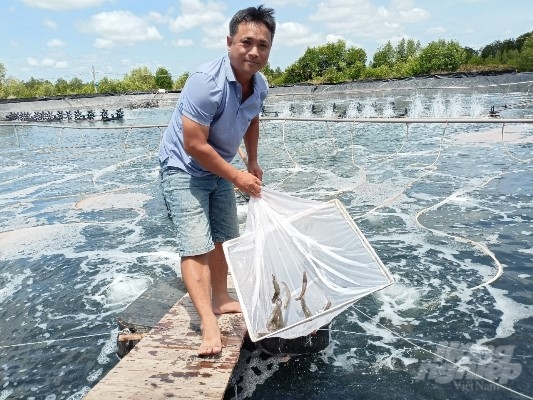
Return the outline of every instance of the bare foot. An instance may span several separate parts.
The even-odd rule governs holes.
[[[226,296],[222,296],[218,299],[212,298],[212,308],[214,315],[218,315],[226,313],[239,313],[243,311],[239,302],[228,295],[224,295]]]
[[[212,317],[207,321],[203,322],[201,326],[202,334],[202,342],[198,350],[198,356],[202,357],[211,356],[221,353],[222,349],[221,336],[216,317]]]

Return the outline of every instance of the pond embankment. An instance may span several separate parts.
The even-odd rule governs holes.
[[[533,90],[533,72],[517,73],[461,74],[434,75],[414,78],[359,81],[327,85],[316,85],[308,84],[271,87],[267,103],[286,97],[291,97],[297,100],[308,98],[327,98],[333,96],[338,99],[361,96],[378,92],[382,96],[389,92],[397,94],[411,94],[428,90],[442,90],[452,88],[468,88],[480,93],[486,93],[495,90],[501,91],[502,86],[506,87],[509,92]],[[92,110],[98,114],[102,110],[107,110],[112,113],[119,109],[154,108],[173,107],[179,96],[179,92],[154,93],[146,93],[112,94],[97,94],[86,96],[77,95],[69,96],[59,96],[51,98],[16,99],[0,100],[0,120],[6,120],[10,113],[31,112],[63,112],[79,110]]]

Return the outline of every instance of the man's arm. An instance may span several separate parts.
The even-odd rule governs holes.
[[[253,195],[258,195],[260,191],[261,182],[260,178],[248,172],[241,171],[236,168],[224,160],[213,148],[207,141],[209,134],[209,127],[200,124],[186,117],[182,117],[184,145],[185,151],[195,159],[205,169],[231,182],[240,190]],[[257,165],[258,120],[257,122],[257,134],[255,148],[255,164]],[[251,131],[249,127],[246,136]],[[245,142],[248,151],[248,146]]]
[[[259,116],[256,116],[252,121],[243,139],[245,146],[247,154],[248,160],[247,170],[252,174],[261,180],[262,179],[263,172],[258,163],[258,153],[259,131]]]

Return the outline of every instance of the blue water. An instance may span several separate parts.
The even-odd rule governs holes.
[[[300,357],[269,357],[244,349],[226,398],[279,399],[452,399],[479,399],[526,398],[499,386],[533,397],[532,371],[533,297],[533,124],[508,124],[502,132],[502,124],[377,124],[342,122],[263,121],[260,151],[265,185],[303,197],[324,200],[339,198],[395,278],[396,284],[355,304],[331,323],[331,345],[319,355]],[[156,155],[161,128],[127,128],[132,125],[167,124],[172,109],[127,110],[124,122],[71,123],[77,127],[108,127],[99,130],[0,126],[0,399],[81,399],[118,361],[115,351],[117,330],[116,317],[155,280],[179,278],[179,260],[173,247],[173,231],[160,195]],[[392,103],[407,105],[411,117],[481,117],[495,104],[504,118],[524,118],[533,113],[530,91],[507,86],[498,89],[453,89],[409,93],[371,92],[357,97],[331,95],[320,98],[320,115],[313,114],[313,100],[271,96],[267,105],[281,116],[328,116],[340,105],[353,117],[393,115]],[[445,358],[477,373],[479,379],[471,379]],[[239,198],[239,216],[245,222],[246,201]],[[500,266],[504,274],[489,285],[471,290],[493,279]]]

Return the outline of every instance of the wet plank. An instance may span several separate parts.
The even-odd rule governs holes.
[[[241,348],[246,332],[246,326],[242,314],[226,314],[218,317],[222,335],[223,352],[220,356],[209,358],[200,358],[195,355],[201,342],[199,318],[187,294],[178,301],[150,332],[146,334],[138,344],[85,396],[85,400],[118,399],[138,400],[153,399],[222,399],[229,381],[233,369],[238,360]],[[228,285],[231,296],[237,298],[231,277],[228,277]]]

